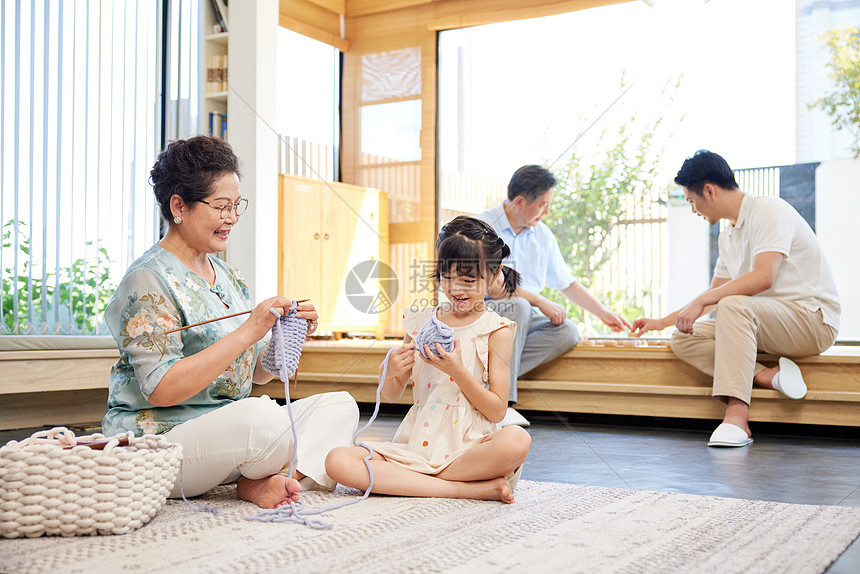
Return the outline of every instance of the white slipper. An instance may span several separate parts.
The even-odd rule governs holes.
[[[783,394],[789,398],[797,400],[805,397],[807,393],[807,387],[804,381],[800,370],[796,363],[782,356],[779,360],[779,373],[778,390]]]
[[[508,406],[504,419],[500,422],[500,426],[503,428],[507,426],[515,425],[523,427],[529,427],[530,423],[524,416],[514,409]]]
[[[721,423],[712,434],[708,443],[709,447],[713,446],[730,447],[742,447],[747,446],[753,442],[753,439],[748,436],[744,430],[737,426],[730,423]]]

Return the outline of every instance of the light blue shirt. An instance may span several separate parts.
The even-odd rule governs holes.
[[[184,422],[250,395],[253,372],[258,357],[267,341],[263,340],[247,348],[207,387],[179,404],[169,407],[156,407],[147,400],[171,366],[178,361],[205,349],[242,325],[247,317],[241,316],[213,322],[170,334],[162,332],[250,309],[249,293],[244,280],[237,270],[220,259],[209,256],[216,273],[215,285],[210,285],[157,243],[132,264],[117,289],[105,312],[105,319],[119,348],[120,358],[110,373],[108,408],[102,424],[105,436],[131,430],[137,435],[163,433]]]
[[[504,260],[503,264],[516,270],[521,276],[521,288],[539,294],[546,286],[561,291],[571,285],[575,280],[561,253],[557,240],[547,225],[540,221],[537,226],[523,228],[519,234],[515,233],[504,211],[504,204],[474,216],[491,225],[511,250],[509,257]]]

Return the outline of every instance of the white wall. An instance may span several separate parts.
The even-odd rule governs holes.
[[[226,259],[241,271],[248,282],[252,301],[257,302],[277,294],[277,243],[278,231],[277,160],[278,138],[273,130],[276,118],[275,80],[276,72],[276,34],[279,18],[278,0],[258,0],[230,6],[229,55],[230,110],[228,139],[239,159],[242,173],[241,194],[250,200],[249,208],[232,232]]]
[[[816,171],[816,232],[834,275],[842,306],[841,325],[839,339],[860,340],[860,257],[857,252],[860,239],[857,216],[860,211],[860,160],[836,160],[822,163]]]
[[[670,198],[668,216],[668,301],[669,311],[674,311],[684,306],[709,287],[709,226],[703,218],[694,214],[688,202],[682,198]]]

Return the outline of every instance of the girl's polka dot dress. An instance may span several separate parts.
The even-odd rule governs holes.
[[[491,423],[483,414],[471,405],[450,376],[423,361],[417,355],[413,371],[413,405],[401,424],[391,442],[369,442],[373,449],[388,460],[415,471],[430,474],[438,473],[470,448],[485,440],[488,435],[501,427],[497,424]],[[459,339],[463,363],[477,381],[482,381],[488,389],[489,336],[492,332],[504,328],[516,329],[516,324],[488,309],[470,325],[453,328],[455,337]],[[436,308],[414,312],[406,311],[404,325],[406,332],[414,339],[423,324],[436,312]],[[504,378],[509,380],[506,372]]]

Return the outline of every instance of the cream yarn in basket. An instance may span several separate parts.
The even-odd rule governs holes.
[[[163,505],[176,479],[182,456],[182,445],[170,443],[161,436],[147,435],[138,438],[129,433],[107,438],[100,434],[78,437],[63,426],[40,432],[23,441],[11,441],[0,449],[0,536],[7,538],[59,535],[65,536],[127,533],[147,523]],[[106,442],[103,450],[97,450],[81,443]],[[120,447],[121,440],[129,443]]]

